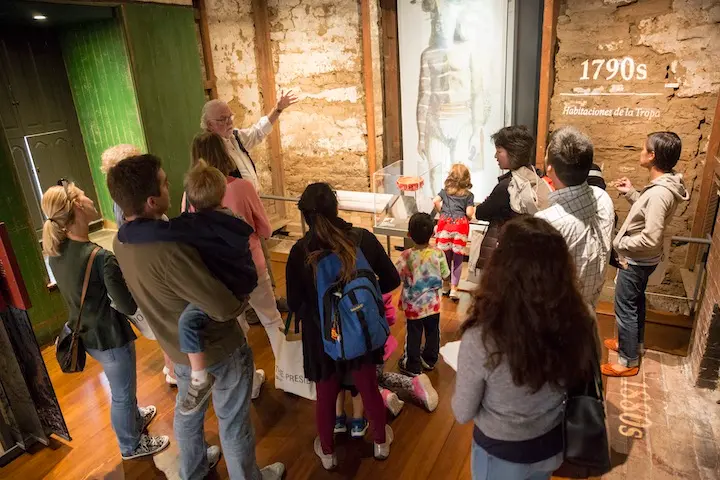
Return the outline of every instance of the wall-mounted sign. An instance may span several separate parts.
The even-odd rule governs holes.
[[[585,59],[578,63],[577,87],[572,87],[572,91],[558,93],[565,99],[561,115],[568,116],[626,118],[632,118],[649,121],[659,118],[662,111],[658,108],[642,105],[641,101],[646,98],[663,97],[665,93],[651,90],[648,86],[648,80],[652,78],[646,63],[642,63],[629,56],[621,57]],[[677,83],[665,83],[664,88],[677,88]]]
[[[18,265],[5,223],[0,222],[0,309],[5,309],[8,305],[21,310],[29,310],[31,307],[31,302]]]

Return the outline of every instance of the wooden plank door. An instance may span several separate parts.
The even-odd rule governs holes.
[[[6,28],[0,35],[0,82],[0,116],[10,147],[34,228],[40,231],[44,218],[39,207],[42,193],[63,177],[75,181],[94,202],[98,201],[91,175],[57,38],[50,29],[18,29]]]
[[[195,28],[194,8],[172,5],[124,3],[121,8],[139,108],[149,152],[160,157],[170,182],[171,206],[171,215],[178,214],[183,190],[183,177],[190,164],[192,139],[199,131],[200,116],[205,97],[200,55]]]

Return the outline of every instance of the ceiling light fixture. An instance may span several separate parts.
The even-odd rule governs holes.
[[[48,18],[44,15],[40,14],[35,14],[37,15],[33,15],[33,19],[39,21],[43,21],[47,19]]]

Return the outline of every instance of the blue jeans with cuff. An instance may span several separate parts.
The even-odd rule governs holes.
[[[87,353],[101,364],[108,381],[111,392],[111,405],[110,414],[112,427],[116,435],[122,455],[131,455],[139,444],[143,426],[143,420],[139,413],[136,394],[137,388],[136,355],[134,340],[123,346],[106,350],[87,349]]]
[[[646,303],[645,292],[650,277],[658,265],[648,266],[643,266],[628,264],[626,269],[619,269],[616,283],[614,307],[618,331],[619,357],[619,364],[625,367],[638,367],[640,362],[640,345],[644,343],[646,312]]]

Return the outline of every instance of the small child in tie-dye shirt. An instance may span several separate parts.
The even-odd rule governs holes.
[[[440,249],[430,246],[429,242],[433,235],[434,224],[432,218],[427,213],[417,213],[410,217],[408,235],[414,241],[415,246],[403,252],[397,266],[402,281],[403,289],[400,299],[400,307],[405,313],[407,324],[405,352],[399,364],[401,371],[412,376],[420,375],[423,370],[432,370],[438,360],[440,343],[440,334],[439,327],[442,281],[450,276],[450,272],[445,255]],[[425,346],[421,348],[423,331],[425,335]]]

